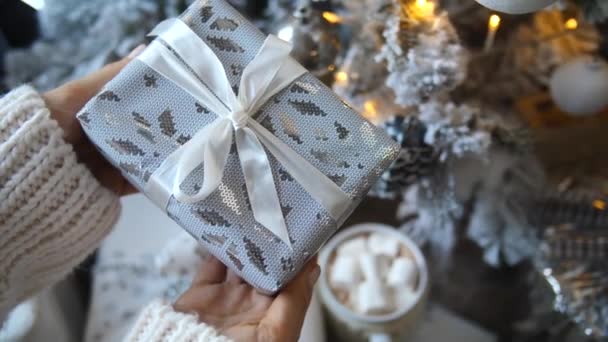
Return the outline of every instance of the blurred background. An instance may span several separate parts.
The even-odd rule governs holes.
[[[293,56],[369,120],[382,128],[403,146],[400,156],[344,227],[363,222],[385,223],[414,240],[423,250],[429,266],[431,285],[429,314],[421,329],[436,326],[470,341],[596,341],[608,339],[608,134],[608,0],[242,0],[231,2],[262,30],[294,43]],[[172,273],[166,254],[175,253],[175,246],[165,243],[173,237],[180,247],[180,229],[168,220],[148,219],[155,210],[142,196],[124,198],[125,212],[116,230],[100,250],[69,279],[23,307],[12,334],[0,335],[0,340],[42,340],[35,332],[42,325],[53,328],[60,341],[110,341],[120,338],[120,324],[133,319],[145,299],[135,299],[125,308],[117,304],[139,283],[154,284],[144,296],[174,298],[188,285],[190,274]],[[162,19],[179,15],[192,0],[0,0],[0,94],[26,82],[43,91],[84,75],[122,57],[145,40],[146,34]],[[311,317],[309,341],[318,341],[325,333],[321,311],[317,306]],[[149,231],[148,241],[134,240],[133,228]]]

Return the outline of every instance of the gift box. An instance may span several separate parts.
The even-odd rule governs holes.
[[[290,46],[276,37],[267,37],[223,0],[196,1],[180,18],[162,22],[151,34],[157,37],[142,54],[128,64],[78,115],[85,132],[109,161],[123,172],[124,176],[219,259],[250,284],[265,293],[274,293],[288,283],[351,213],[381,174],[397,157],[399,146],[382,131],[364,119],[289,56]],[[145,239],[146,227],[133,227]]]

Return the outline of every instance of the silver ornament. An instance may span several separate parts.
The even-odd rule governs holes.
[[[492,10],[512,14],[521,14],[528,13],[540,10],[556,2],[556,0],[475,0],[480,4]]]
[[[586,56],[576,59],[559,67],[554,73],[550,82],[550,87],[552,98],[560,109],[575,116],[583,116],[595,114],[608,107],[608,67],[608,63],[600,59]]]

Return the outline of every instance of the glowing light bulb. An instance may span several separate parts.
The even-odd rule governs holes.
[[[45,1],[43,0],[22,0],[22,1],[36,10],[40,10],[44,8],[45,4]]]
[[[291,26],[286,26],[278,31],[277,36],[281,39],[288,42],[291,42],[293,38],[294,32],[294,28]]]
[[[495,14],[494,14],[492,15],[491,15],[489,20],[489,24],[488,24],[490,29],[496,30],[499,28],[501,21],[501,17]]]
[[[565,25],[566,29],[570,30],[574,30],[578,28],[578,21],[572,17],[565,22]]]
[[[373,121],[377,116],[378,114],[376,106],[376,102],[373,100],[366,100],[364,104],[364,117],[368,119]]]
[[[322,15],[325,20],[332,24],[337,24],[342,22],[342,18],[337,14],[333,12],[325,11]]]
[[[599,210],[606,210],[607,206],[607,203],[605,201],[601,200],[596,200],[594,201],[593,202],[593,207]]]
[[[413,18],[420,20],[427,19],[433,17],[435,9],[435,4],[433,1],[425,0],[416,0],[414,4],[409,6],[411,11],[411,15],[413,15]]]
[[[349,77],[347,73],[343,71],[340,71],[336,73],[335,77],[336,81],[341,82],[347,82]]]

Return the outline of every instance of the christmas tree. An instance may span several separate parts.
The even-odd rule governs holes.
[[[253,1],[234,2],[267,31],[295,44],[294,57],[331,87],[366,118],[382,127],[402,145],[401,156],[375,187],[374,195],[400,202],[397,214],[402,223],[400,229],[433,248],[447,254],[461,238],[471,240],[481,249],[484,262],[495,267],[531,262],[540,272],[540,279],[555,285],[548,291],[556,295],[555,308],[592,337],[608,337],[608,287],[605,256],[608,251],[606,199],[608,182],[597,177],[595,158],[587,158],[583,166],[575,153],[558,150],[557,138],[570,127],[601,127],[608,116],[608,65],[606,57],[608,2],[600,0],[269,0],[267,4]],[[83,75],[121,57],[144,40],[147,33],[162,19],[177,15],[192,1],[182,0],[131,0],[105,1],[48,0],[39,13],[42,37],[27,50],[12,50],[5,56],[6,83],[10,88],[27,81],[46,90]],[[542,156],[542,151],[551,151],[560,158]],[[549,327],[537,323],[532,334]]]

